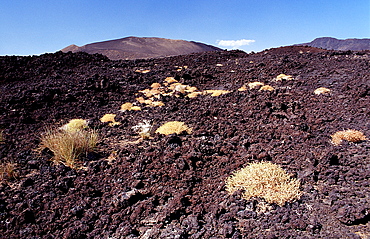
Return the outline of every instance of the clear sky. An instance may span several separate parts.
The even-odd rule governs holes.
[[[31,55],[57,51],[73,43],[79,46],[90,43],[121,38],[129,36],[148,37],[157,37],[188,40],[214,45],[226,49],[238,48],[248,52],[253,51],[257,52],[269,48],[308,42],[318,37],[328,36],[341,39],[352,38],[370,38],[370,0],[193,0],[55,0],[0,0],[0,55]]]

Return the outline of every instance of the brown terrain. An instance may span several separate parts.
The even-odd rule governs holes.
[[[370,238],[370,141],[370,51],[342,52],[295,46],[267,50],[259,53],[249,54],[239,51],[215,51],[155,59],[125,60],[113,61],[100,54],[60,52],[38,56],[0,56],[0,127],[2,134],[0,145],[0,159],[3,165],[13,164],[15,168],[7,168],[0,184],[0,238],[76,239],[81,238],[280,238]],[[243,199],[241,190],[230,195],[226,190],[225,180],[234,172],[252,163],[269,162],[280,166],[293,178],[299,180],[301,194],[298,199],[281,204],[269,203],[258,197]],[[99,139],[95,152],[82,155],[79,166],[74,169],[51,161],[54,155],[50,150],[36,151],[40,144],[40,138],[47,127],[60,127],[73,119],[86,119],[89,127],[97,131]],[[163,135],[154,132],[167,121],[182,121],[191,129],[178,134]],[[349,128],[362,132],[367,138],[353,142],[348,138],[334,145],[331,135]],[[151,136],[144,139],[132,128],[146,119],[152,126]],[[167,78],[202,92],[192,99],[179,83],[171,88]],[[106,114],[115,114],[115,124],[99,121]],[[128,102],[142,109],[121,111],[121,105]],[[151,91],[163,105],[147,104]],[[262,82],[264,88],[249,88],[248,82]],[[321,86],[330,89],[319,95],[313,92]],[[219,96],[206,90],[223,90]],[[154,94],[152,88],[169,94]]]
[[[63,52],[69,52],[67,51],[78,52],[83,51],[91,54],[98,53],[102,54],[113,60],[120,60],[118,59],[127,60],[149,58],[154,58],[181,55],[209,51],[219,51],[222,49],[212,46],[197,42],[181,40],[176,40],[152,37],[127,37],[125,38],[93,43],[79,47],[75,45],[71,45],[61,50]]]
[[[347,39],[343,40],[330,37],[320,37],[322,38],[317,38],[312,41],[309,43],[297,44],[299,45],[308,46],[325,49],[330,50],[336,50],[345,51],[352,50],[357,51],[366,50],[370,50],[370,39]]]

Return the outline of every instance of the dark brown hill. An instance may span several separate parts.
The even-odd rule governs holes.
[[[126,60],[138,59],[155,58],[171,56],[210,51],[220,51],[222,49],[209,45],[197,42],[181,40],[176,40],[152,37],[127,37],[125,38],[93,43],[79,47],[75,45],[71,45],[61,50],[63,52],[67,52],[72,51],[73,53],[81,51],[92,54],[97,53],[103,54],[112,60],[117,60],[121,59]]]
[[[322,38],[317,38],[312,41],[308,43],[297,44],[302,45],[320,48],[331,50],[340,50],[344,51],[351,50],[357,51],[362,50],[370,50],[370,39],[348,39],[342,40],[330,37],[320,37]]]

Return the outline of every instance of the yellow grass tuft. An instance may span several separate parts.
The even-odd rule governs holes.
[[[316,94],[317,95],[330,93],[331,90],[327,88],[323,87],[319,87],[321,88],[317,88],[314,92],[314,94]]]
[[[219,96],[221,95],[230,93],[230,91],[224,90],[205,90],[206,95],[207,94],[211,94],[211,96]]]
[[[276,90],[272,87],[273,86],[266,85],[262,86],[259,90],[260,91],[272,91]]]
[[[192,129],[187,126],[186,126],[184,122],[174,121],[170,121],[159,127],[155,132],[158,133],[166,135],[175,134],[173,133],[180,134],[184,132],[190,134],[192,133]]]
[[[128,102],[123,104],[122,103],[120,110],[121,111],[130,111],[133,105],[132,103]]]
[[[87,121],[83,119],[73,119],[68,122],[70,123],[65,124],[60,128],[66,131],[70,131],[72,132],[81,130],[88,127]]]
[[[264,85],[264,83],[256,81],[257,82],[253,82],[249,83],[248,84],[249,89],[254,89],[260,87]]]
[[[278,165],[268,162],[261,162],[259,163],[254,163],[250,164],[246,167],[235,172],[226,181],[226,190],[231,194],[239,190],[243,191],[242,197],[247,200],[251,199],[253,197],[262,198],[269,203],[275,203],[280,206],[282,206],[287,202],[293,202],[294,200],[299,199],[302,193],[299,189],[300,183],[298,179],[290,179],[290,176]]]
[[[168,77],[163,81],[165,81],[169,84],[173,83],[178,82],[174,77]]]
[[[141,111],[141,107],[137,106],[132,106],[131,109],[133,111]]]
[[[78,162],[81,157],[94,150],[98,140],[98,136],[95,130],[88,129],[76,131],[69,131],[53,129],[48,129],[41,137],[41,142],[39,150],[42,150],[46,148],[53,152],[54,156],[52,160],[57,163],[62,163],[72,168],[78,168]]]
[[[202,94],[202,92],[194,92],[190,93],[186,96],[189,98],[196,98],[197,96]]]
[[[115,119],[116,114],[106,114],[99,120],[104,123],[109,122],[111,122],[107,125],[112,126],[118,125],[122,124],[120,122],[116,122]]]
[[[0,164],[0,182],[17,178],[18,175],[16,165],[15,163],[8,162],[6,163],[4,162]]]
[[[151,86],[151,88],[156,89],[160,88],[161,86],[161,84],[159,83],[153,83]]]
[[[331,136],[332,140],[331,141],[333,144],[337,146],[341,144],[342,140],[346,140],[350,142],[360,142],[368,139],[366,137],[362,132],[358,131],[349,129],[344,131],[339,131],[332,135]]]
[[[275,78],[275,81],[292,80],[293,80],[293,77],[290,75],[280,74]]]

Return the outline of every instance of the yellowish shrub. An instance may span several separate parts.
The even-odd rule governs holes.
[[[134,105],[132,103],[128,102],[123,104],[122,103],[120,110],[121,111],[128,111],[132,109],[130,108]]]
[[[192,93],[197,91],[198,89],[195,87],[187,86],[185,91],[189,93]]]
[[[152,101],[150,105],[156,107],[160,107],[166,105],[161,101],[153,101],[153,103]]]
[[[332,135],[331,136],[332,140],[331,141],[334,145],[338,145],[337,146],[341,144],[342,140],[346,140],[350,142],[360,142],[368,139],[366,137],[362,132],[355,130],[350,129],[343,131],[339,131]]]
[[[318,95],[322,94],[326,94],[330,92],[331,90],[327,88],[323,87],[319,87],[321,88],[317,88],[314,92],[314,94]]]
[[[279,74],[275,79],[275,81],[289,80],[293,80],[293,77],[291,75]]]
[[[54,153],[53,161],[57,163],[62,163],[72,168],[78,168],[78,160],[84,155],[88,153],[93,151],[98,141],[98,137],[97,133],[93,130],[89,129],[73,131],[58,130],[52,129],[48,129],[41,137],[41,142],[39,150],[47,148]]]
[[[244,85],[237,90],[239,91],[246,91],[247,89],[245,85]]]
[[[151,88],[156,89],[160,88],[161,86],[161,84],[159,83],[153,83],[151,86]]]
[[[120,125],[120,122],[116,122],[115,119],[116,114],[106,114],[99,120],[104,123],[109,122],[111,122],[107,125],[111,126]]]
[[[221,95],[230,93],[230,91],[224,90],[205,90],[206,95],[207,94],[211,94],[211,96],[219,96]]]
[[[70,123],[65,124],[60,128],[66,131],[72,131],[72,132],[81,130],[88,127],[88,124],[86,120],[82,119],[73,119],[68,122]]]
[[[158,133],[166,135],[172,134],[177,133],[175,134],[180,134],[184,132],[186,132],[191,135],[192,129],[187,126],[186,125],[184,122],[174,121],[170,121],[159,127],[155,132]]]
[[[148,120],[144,120],[143,123],[139,123],[138,125],[132,127],[132,129],[133,129],[138,132],[139,136],[143,139],[149,139],[151,135],[152,126]]]
[[[188,94],[187,97],[190,98],[196,98],[197,96],[202,94],[202,92],[192,92]]]
[[[264,83],[256,81],[257,82],[253,82],[249,83],[248,84],[249,89],[254,89],[260,87],[264,85]]]
[[[174,77],[168,77],[163,81],[165,81],[169,84],[173,83],[178,82]]]
[[[259,90],[260,91],[272,91],[276,90],[272,87],[273,86],[266,85],[262,86]]]
[[[233,173],[226,181],[226,190],[231,194],[239,190],[243,191],[242,197],[247,200],[251,199],[253,197],[262,198],[269,203],[275,203],[280,206],[282,206],[287,202],[292,202],[297,199],[299,199],[302,193],[299,189],[300,183],[298,179],[290,179],[290,176],[278,165],[268,162],[262,162],[258,163],[251,163],[246,167]]]
[[[0,130],[0,144],[3,143],[4,143],[5,139],[4,141],[3,130]]]
[[[131,109],[133,111],[141,111],[141,107],[137,106],[132,106]]]
[[[10,180],[16,178],[18,175],[16,165],[15,163],[8,162],[6,163],[4,162],[0,164],[0,182],[7,180]]]

